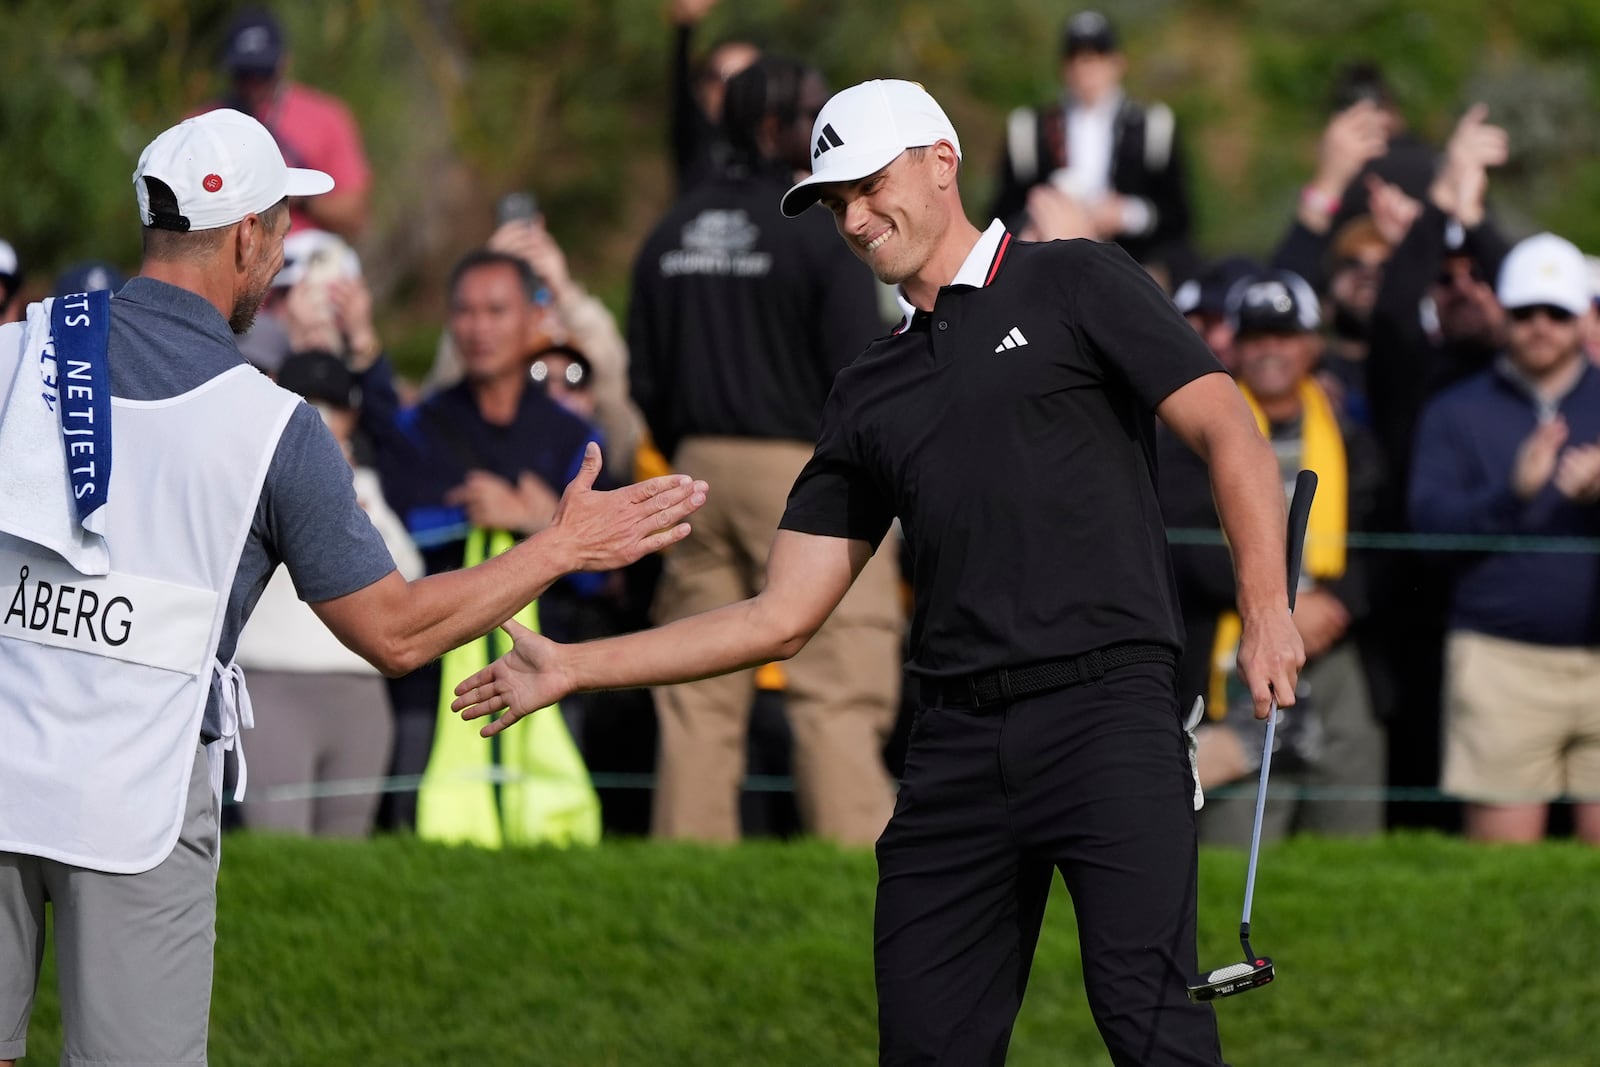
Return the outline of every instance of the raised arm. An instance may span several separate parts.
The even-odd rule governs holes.
[[[1305,660],[1304,648],[1289,612],[1285,558],[1286,510],[1282,480],[1274,454],[1233,381],[1221,372],[1198,377],[1171,394],[1157,408],[1157,414],[1208,466],[1218,513],[1233,555],[1237,586],[1236,601],[1244,627],[1238,662],[1241,676],[1250,686],[1257,718],[1266,718],[1272,698],[1284,707],[1293,704],[1298,673]]]
[[[551,525],[505,553],[472,568],[442,573],[408,582],[395,572],[351,594],[311,604],[318,616],[340,640],[388,675],[399,676],[486,632],[530,603],[562,575],[575,571],[616,569],[682,539],[690,530],[684,520],[705,502],[706,485],[683,476],[665,476],[606,493],[591,488],[602,464],[599,447],[589,443],[579,474],[566,489]]]
[[[458,684],[452,708],[468,719],[499,714],[480,731],[490,737],[529,714],[575,692],[686,682],[786,658],[798,652],[836,607],[872,554],[872,546],[864,541],[779,530],[769,556],[766,586],[757,596],[646,631],[577,645],[557,645],[510,620],[503,625],[514,641],[513,649],[489,667]]]

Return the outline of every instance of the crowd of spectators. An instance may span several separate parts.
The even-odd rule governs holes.
[[[1549,833],[1552,801],[1582,839],[1600,844],[1600,436],[1600,330],[1591,260],[1560,236],[1507,234],[1490,209],[1491,180],[1516,138],[1480,105],[1467,107],[1443,147],[1416,138],[1380,68],[1354,62],[1332,86],[1314,165],[1268,257],[1197,247],[1183,134],[1168,104],[1129,98],[1118,29],[1099,12],[1079,11],[1062,27],[1059,96],[995,118],[1001,146],[989,212],[1023,240],[1114,240],[1147,268],[1238,382],[1279,456],[1287,492],[1301,467],[1319,473],[1295,613],[1308,656],[1298,703],[1283,719],[1268,832],[1374,833],[1397,821],[1454,825],[1451,805],[1419,817],[1386,793],[1394,785],[1441,787],[1473,838],[1529,841]],[[547,524],[589,441],[600,441],[613,485],[673,469],[709,480],[714,490],[690,540],[621,574],[573,576],[551,589],[524,621],[573,641],[679,617],[755,593],[790,481],[804,462],[833,374],[891,325],[893,303],[815,214],[789,223],[776,210],[781,190],[809,169],[826,83],[817,68],[742,40],[696,40],[712,0],[674,0],[670,136],[678,196],[639,248],[622,323],[576,278],[535,204],[521,202],[451,271],[436,363],[420,382],[401,379],[385,354],[360,262],[372,179],[355,117],[343,103],[286,77],[290,40],[271,11],[241,11],[224,39],[222,105],[257,116],[291,163],[332,173],[335,192],[293,205],[283,270],[241,352],[319,410],[347,452],[360,499],[407,577],[485,558]],[[792,664],[645,694],[609,694],[566,702],[529,745],[484,742],[452,720],[442,691],[464,673],[433,665],[387,684],[336,643],[281,576],[268,586],[238,651],[256,695],[248,826],[361,835],[380,828],[485,842],[594,840],[600,827],[720,841],[797,825],[740,797],[746,774],[792,767],[799,828],[847,843],[870,843],[892,809],[895,754],[910,716],[896,663],[906,615],[893,532],[831,625]],[[1206,703],[1200,777],[1214,795],[1201,816],[1206,838],[1236,844],[1250,835],[1249,777],[1259,764],[1262,731],[1231,676],[1238,638],[1231,565],[1198,461],[1169,435],[1159,445],[1164,516],[1179,538],[1173,566],[1188,629],[1183,690]],[[0,323],[21,318],[26,297],[122,286],[114,263],[79,262],[42,285],[0,238]],[[590,775],[641,770],[658,775],[653,820]],[[490,634],[469,655],[493,658],[504,638]]]

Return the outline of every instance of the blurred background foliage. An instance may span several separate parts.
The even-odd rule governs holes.
[[[667,131],[672,34],[664,0],[282,0],[275,7],[288,27],[293,77],[345,98],[359,118],[376,173],[372,223],[360,250],[379,297],[382,325],[407,365],[431,350],[442,302],[441,281],[455,257],[488,236],[495,197],[516,188],[534,189],[577,274],[621,313],[630,257],[673,193]],[[1600,3],[1580,0],[1339,0],[1112,0],[1101,5],[1123,33],[1132,96],[1167,100],[1178,113],[1194,177],[1200,250],[1265,253],[1278,237],[1313,166],[1333,73],[1352,58],[1373,59],[1383,66],[1415,131],[1438,146],[1465,105],[1481,99],[1512,133],[1513,158],[1492,185],[1493,206],[1513,235],[1548,227],[1600,252],[1600,180],[1592,58],[1600,49]],[[138,251],[130,177],[139,150],[153,135],[220,93],[219,41],[235,5],[219,0],[7,0],[0,46],[0,234],[15,243],[37,282],[72,261],[100,256],[133,268]],[[964,139],[968,212],[982,222],[1006,111],[1057,93],[1057,31],[1076,5],[1040,0],[723,0],[696,33],[697,52],[724,37],[741,37],[818,63],[836,88],[870,76],[914,77],[941,98]]]

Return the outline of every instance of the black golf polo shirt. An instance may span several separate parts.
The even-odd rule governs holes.
[[[781,528],[879,543],[898,515],[912,557],[914,597],[909,669],[920,676],[944,678],[1068,656],[1124,642],[1161,643],[1180,650],[1182,630],[1155,487],[1154,407],[1186,382],[1223,369],[1153,281],[1118,246],[1081,240],[1035,244],[1017,241],[997,222],[984,234],[952,284],[939,291],[932,314],[916,310],[893,335],[876,341],[834,381],[814,455],[792,489]]]

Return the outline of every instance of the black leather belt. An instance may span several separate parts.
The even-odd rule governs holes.
[[[1090,652],[1080,656],[1047,661],[1014,668],[1003,668],[952,679],[928,679],[920,682],[923,707],[976,708],[1008,704],[1018,699],[1097,680],[1109,671],[1138,664],[1162,663],[1175,668],[1177,656],[1168,646],[1154,644],[1125,644]]]

